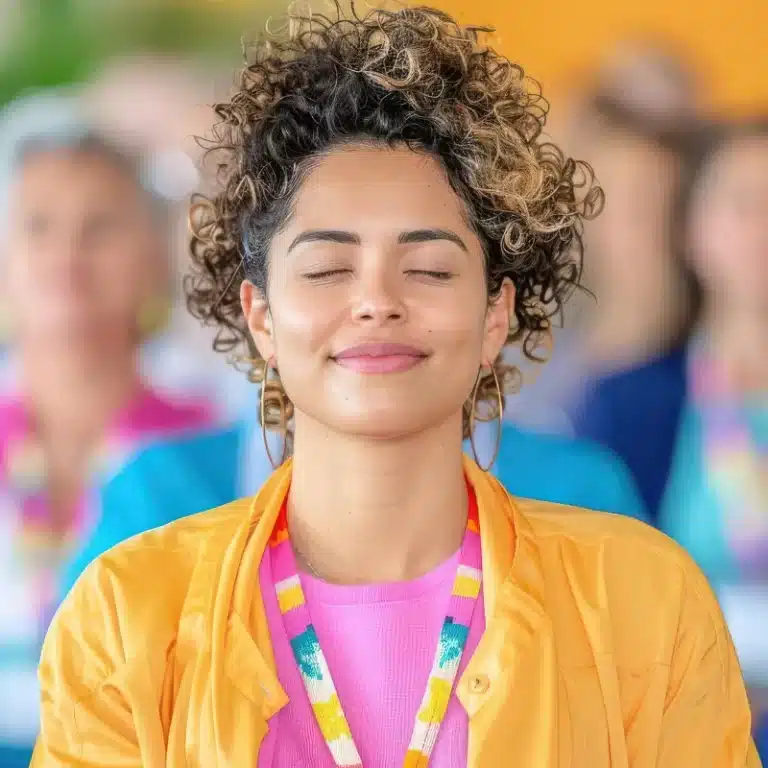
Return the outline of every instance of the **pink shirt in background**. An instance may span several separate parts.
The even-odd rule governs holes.
[[[184,432],[211,426],[211,412],[206,404],[177,397],[166,397],[149,388],[142,388],[131,402],[117,414],[109,429],[91,475],[87,480],[70,528],[63,539],[52,525],[47,498],[44,458],[36,442],[23,394],[0,394],[0,691],[14,691],[12,696],[0,695],[0,745],[30,746],[36,737],[39,723],[39,695],[37,669],[41,643],[58,602],[60,578],[70,560],[86,542],[99,521],[98,488],[146,444]]]
[[[365,768],[397,768],[402,765],[431,668],[442,625],[448,608],[459,557],[458,550],[451,558],[417,580],[377,585],[343,586],[329,584],[304,574],[300,576],[309,611]],[[276,598],[271,569],[270,551],[267,547],[260,569],[260,584],[275,655],[278,677],[291,701],[269,721],[269,730],[259,754],[258,768],[336,767],[315,719],[286,634]],[[465,768],[467,761],[467,714],[453,694],[430,763],[430,768]],[[459,680],[484,631],[483,595],[481,590],[459,671]]]

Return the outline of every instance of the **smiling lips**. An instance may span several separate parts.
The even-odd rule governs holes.
[[[425,352],[414,347],[398,344],[373,343],[354,346],[342,351],[333,357],[336,363],[346,368],[359,373],[392,373],[406,371],[422,362],[428,356]]]

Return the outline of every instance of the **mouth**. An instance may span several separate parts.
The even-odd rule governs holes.
[[[406,371],[422,363],[429,356],[425,351],[411,346],[398,344],[371,343],[354,346],[344,350],[331,358],[334,362],[343,367],[358,373],[394,373]]]

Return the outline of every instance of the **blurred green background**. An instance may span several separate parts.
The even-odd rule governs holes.
[[[238,52],[241,36],[251,30],[261,29],[269,16],[284,5],[267,0],[244,2],[233,0],[134,0],[127,2],[120,0],[0,0],[0,107],[26,91],[78,82],[88,78],[110,59],[137,52],[162,53],[231,59]]]

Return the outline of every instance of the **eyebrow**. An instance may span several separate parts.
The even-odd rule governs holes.
[[[329,242],[343,244],[361,245],[361,239],[359,235],[351,232],[340,230],[308,230],[301,233],[293,240],[288,249],[289,254],[298,244],[313,242]],[[449,241],[460,247],[463,251],[469,252],[465,242],[456,234],[449,230],[430,228],[414,230],[402,232],[398,237],[398,244],[408,244],[438,241]]]
[[[468,252],[468,248],[462,239],[456,234],[448,230],[440,229],[421,229],[401,233],[398,239],[399,244],[419,243],[444,240],[452,242],[460,247],[463,251]]]

